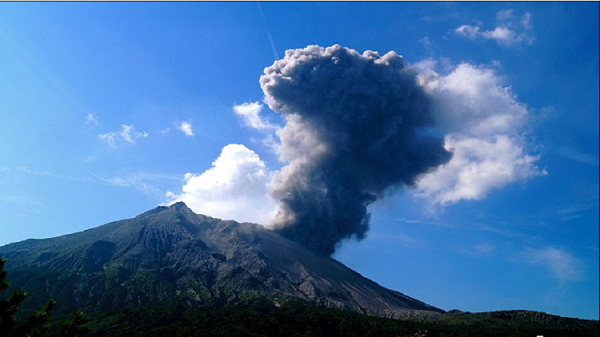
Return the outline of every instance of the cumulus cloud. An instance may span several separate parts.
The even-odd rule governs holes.
[[[490,139],[472,138],[450,134],[445,137],[445,147],[454,154],[451,161],[436,171],[423,177],[419,182],[417,190],[417,196],[426,197],[439,204],[444,205],[454,203],[463,200],[479,200],[484,198],[492,189],[499,188],[516,181],[521,181],[536,175],[543,174],[533,163],[539,158],[525,154],[520,140],[503,135],[497,135]]]
[[[169,191],[167,196],[171,203],[183,200],[194,212],[221,218],[265,224],[272,216],[276,204],[268,197],[266,186],[270,180],[272,173],[267,169],[265,164],[255,152],[240,144],[229,144],[223,148],[221,154],[213,163],[211,168],[199,174],[187,173],[181,194],[177,195]]]
[[[315,46],[286,51],[285,57],[266,69],[260,80],[265,102],[270,108],[283,116],[286,124],[276,132],[282,143],[276,148],[281,161],[288,164],[277,172],[269,185],[270,195],[280,203],[273,228],[281,234],[315,250],[328,254],[333,253],[337,244],[343,239],[352,238],[363,239],[369,227],[368,205],[384,195],[387,190],[404,186],[414,186],[419,176],[448,161],[451,155],[443,146],[443,140],[427,132],[434,122],[430,109],[430,99],[417,81],[416,72],[408,67],[402,57],[392,51],[382,56],[370,50],[361,54],[354,50],[335,45],[327,48]]]
[[[190,137],[193,136],[194,136],[194,134],[191,123],[187,121],[184,121],[180,123],[178,127],[180,131],[184,133],[185,135]]]
[[[497,26],[492,30],[483,30],[480,25],[462,25],[454,30],[454,34],[468,38],[472,40],[480,39],[495,40],[500,46],[508,47],[520,44],[532,44],[534,39],[532,33],[532,28],[533,30],[531,15],[528,11],[519,17],[515,16],[512,9],[508,9],[499,11],[496,16]]]
[[[527,120],[528,111],[524,104],[519,103],[509,87],[502,86],[502,79],[495,74],[493,69],[464,63],[457,66],[446,76],[439,75],[434,71],[435,63],[425,62],[415,66],[420,72],[419,79],[420,83],[434,99],[433,111],[437,124],[437,128],[446,133],[458,131],[474,136],[480,136],[495,133],[513,133],[517,130],[521,129]]]
[[[138,139],[149,137],[147,132],[141,132],[137,131],[133,125],[129,125],[123,124],[119,131],[110,132],[98,135],[98,138],[106,142],[109,146],[113,147],[117,146],[117,143],[119,139],[131,144],[135,144]]]
[[[528,248],[522,256],[524,262],[539,265],[545,267],[561,282],[568,281],[575,281],[580,280],[583,276],[582,262],[569,252],[567,250],[553,247],[543,247],[545,248],[538,249]]]
[[[534,164],[540,158],[527,153],[523,133],[528,115],[527,107],[519,103],[509,87],[502,86],[502,79],[496,75],[492,69],[462,63],[446,76],[440,75],[433,70],[434,62],[424,62],[414,66],[420,71],[419,82],[432,97],[432,111],[437,124],[437,129],[445,134],[444,147],[454,155],[450,161],[433,172],[422,177],[419,181],[415,194],[439,205],[447,205],[463,200],[481,200],[492,190],[517,181],[522,181],[534,176],[547,174]]]

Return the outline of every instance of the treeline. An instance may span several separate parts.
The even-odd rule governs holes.
[[[277,306],[267,299],[254,299],[251,303],[232,305],[224,305],[213,303],[200,307],[191,308],[177,307],[149,307],[130,310],[104,315],[91,320],[85,326],[86,336],[95,337],[137,336],[160,337],[166,336],[173,337],[324,337],[495,337],[529,337],[541,335],[545,337],[599,337],[599,328],[598,321],[575,320],[575,324],[568,325],[564,328],[544,321],[543,324],[536,324],[527,312],[502,312],[498,315],[486,314],[450,313],[437,320],[400,320],[372,317],[344,310],[312,306],[305,302],[293,300]],[[530,313],[535,316],[541,313]]]

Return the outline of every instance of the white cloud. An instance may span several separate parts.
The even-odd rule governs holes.
[[[562,146],[556,149],[557,154],[571,160],[591,166],[599,166],[599,159],[598,155],[583,152],[573,147]]]
[[[134,126],[130,125],[121,125],[121,130],[119,133],[120,135],[126,142],[134,144],[137,139],[142,138],[146,138],[149,134],[145,132],[140,132],[136,131]]]
[[[479,243],[467,248],[461,247],[459,247],[455,248],[457,252],[463,253],[476,256],[482,256],[490,254],[494,252],[496,248],[496,247],[488,243]]]
[[[497,26],[492,30],[482,30],[480,24],[475,26],[469,25],[462,25],[454,30],[455,34],[461,36],[474,40],[481,38],[496,41],[500,46],[508,47],[523,43],[526,44],[532,44],[534,39],[532,33],[532,29],[531,14],[527,12],[520,17],[516,17],[511,9],[499,11],[496,16]]]
[[[89,155],[82,158],[82,162],[85,164],[87,164],[95,162],[97,159],[98,158],[94,155]]]
[[[185,134],[187,136],[194,136],[194,134],[191,123],[186,121],[184,121],[179,124],[179,130]]]
[[[107,133],[106,133],[98,135],[98,138],[106,142],[109,146],[114,147],[116,146],[116,141],[117,133],[115,132],[109,132]]]
[[[461,25],[461,26],[455,29],[455,33],[471,39],[473,40],[480,36],[481,34],[480,29],[481,28],[477,26],[465,25]]]
[[[126,125],[124,123],[119,131],[110,132],[98,135],[99,139],[105,141],[110,147],[115,147],[119,138],[126,142],[131,144],[135,144],[137,139],[149,137],[147,132],[141,132],[137,131],[133,125]]]
[[[453,153],[453,158],[445,165],[421,178],[414,195],[427,199],[434,204],[446,205],[465,200],[479,200],[485,198],[492,189],[500,188],[516,181],[522,181],[534,176],[546,174],[544,170],[538,169],[534,164],[540,157],[529,155],[526,151],[522,130],[527,122],[528,112],[526,107],[517,101],[516,97],[509,88],[501,85],[502,80],[489,68],[462,63],[446,76],[439,75],[433,69],[434,63],[430,59],[415,66],[420,73],[419,82],[434,99],[433,111],[439,130],[444,133],[445,148]]]
[[[43,203],[34,198],[26,196],[20,195],[0,195],[0,200],[4,202],[22,204],[37,207],[43,206]]]
[[[168,180],[179,180],[179,178],[173,175],[144,172],[135,172],[108,178],[100,179],[101,182],[114,186],[136,189],[148,195],[158,196],[163,193],[158,186],[161,182]]]
[[[246,126],[259,130],[264,131],[275,131],[281,128],[277,125],[272,124],[265,120],[263,118],[260,114],[263,108],[263,105],[257,102],[252,102],[250,103],[246,103],[239,105],[235,105],[233,109],[236,115],[240,116],[243,120]]]
[[[438,50],[438,48],[433,40],[427,36],[426,36],[421,39],[417,41],[422,44],[426,51],[431,55],[436,54],[436,53]]]
[[[561,282],[568,281],[575,281],[580,280],[583,276],[583,271],[580,260],[579,260],[566,250],[552,247],[544,247],[546,248],[538,249],[529,248],[522,254],[523,262],[544,266]]]
[[[591,201],[575,204],[570,205],[558,210],[557,213],[558,216],[561,221],[569,221],[574,220],[580,218],[587,212],[592,209],[597,208],[598,204],[597,201]],[[596,199],[598,194],[596,192]]]
[[[481,254],[489,253],[495,250],[495,247],[492,245],[488,243],[478,243],[480,244],[476,244],[474,248],[474,252]]]
[[[502,187],[516,181],[520,181],[536,175],[543,174],[533,163],[540,158],[525,154],[523,148],[518,139],[502,135],[496,136],[492,139],[473,138],[449,135],[445,136],[445,148],[453,153],[453,157],[449,163],[435,171],[423,177],[418,184],[416,196],[425,197],[437,204],[444,205],[455,203],[464,200],[480,200],[486,197],[490,190]]]
[[[97,125],[98,123],[98,119],[96,115],[92,113],[89,113],[86,117],[86,124]]]
[[[475,136],[503,133],[513,133],[521,128],[527,120],[528,112],[526,106],[518,102],[510,87],[503,87],[501,78],[490,68],[463,63],[454,68],[448,75],[442,76],[433,71],[434,63],[428,61],[418,65],[421,72],[419,79],[421,83],[434,97],[436,101],[434,112],[436,120],[442,131],[449,132],[459,131],[464,134]]]
[[[195,212],[219,218],[266,224],[272,218],[276,203],[268,197],[266,185],[271,180],[272,174],[266,167],[264,163],[255,152],[240,144],[229,144],[224,147],[220,155],[213,163],[211,168],[200,174],[186,173],[181,195],[177,195],[171,192],[167,193],[170,202],[184,201]]]
[[[280,145],[276,138],[277,133],[282,130],[282,127],[278,125],[270,123],[260,115],[264,106],[256,101],[239,105],[234,105],[233,109],[235,114],[241,118],[245,126],[259,131],[265,135],[262,141],[263,144],[276,152],[277,147]]]

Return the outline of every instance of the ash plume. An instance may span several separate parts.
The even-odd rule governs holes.
[[[285,57],[266,68],[259,82],[265,95],[265,101],[271,109],[283,115],[286,124],[277,132],[281,142],[277,149],[281,161],[288,163],[274,177],[269,186],[269,194],[280,203],[273,227],[275,231],[308,247],[326,254],[332,254],[341,240],[351,238],[364,239],[369,228],[369,214],[367,206],[385,195],[387,191],[405,187],[413,187],[420,176],[449,161],[452,154],[444,149],[443,139],[428,133],[434,122],[430,109],[430,100],[416,80],[417,73],[408,67],[401,56],[392,51],[382,56],[376,52],[366,51],[362,54],[345,47],[336,45],[326,48],[315,46],[286,51]]]

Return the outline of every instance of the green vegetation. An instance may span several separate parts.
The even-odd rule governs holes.
[[[434,337],[476,337],[496,336],[507,337],[530,337],[540,335],[547,337],[576,337],[599,336],[598,321],[571,319],[539,313],[522,311],[512,311],[476,314],[453,312],[432,319],[410,320],[400,320],[372,317],[349,311],[313,306],[298,300],[291,300],[279,306],[266,299],[255,299],[249,303],[234,305],[212,303],[199,307],[146,307],[107,314],[90,320],[85,326],[89,337],[137,336],[202,337],[279,337]]]
[[[80,327],[85,321],[85,315],[79,311],[74,312],[71,318],[56,325],[51,321],[51,314],[52,308],[58,303],[53,299],[49,299],[42,307],[31,314],[29,318],[24,323],[19,325],[16,318],[22,303],[26,299],[27,293],[21,290],[13,290],[6,298],[0,299],[0,336],[5,337],[32,337],[53,336],[60,337],[77,336],[80,332]],[[6,260],[0,257],[0,294],[11,287],[7,280],[7,273],[4,269]]]
[[[49,299],[39,310],[24,310],[34,314],[28,315],[21,312],[33,298],[28,298],[25,292],[17,290],[4,297],[0,297],[0,337],[44,336],[51,337],[75,336],[88,337],[165,337],[337,337],[532,337],[540,335],[547,337],[599,337],[599,322],[561,317],[538,312],[520,311],[504,311],[485,313],[469,313],[454,311],[443,314],[434,313],[409,320],[399,320],[367,316],[351,311],[315,306],[297,299],[277,300],[240,293],[239,300],[233,303],[226,295],[213,297],[211,301],[199,306],[191,306],[183,299],[177,296],[159,301],[155,299],[140,307],[112,311],[106,301],[123,301],[121,294],[102,288],[95,289],[85,288],[90,297],[93,292],[98,300],[95,309],[88,311],[88,320],[78,310],[67,320],[59,324],[52,321],[50,314],[55,311],[56,316],[66,317],[70,303],[68,296],[61,292],[57,293],[58,302]],[[4,267],[5,260],[0,259],[0,294],[9,288]],[[29,305],[37,305],[44,302],[43,296],[39,295],[38,301]],[[44,277],[34,280],[36,285],[40,285]]]

